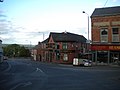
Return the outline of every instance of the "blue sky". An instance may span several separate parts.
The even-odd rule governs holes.
[[[87,39],[87,15],[82,13],[82,11],[85,11],[90,17],[95,8],[101,8],[105,6],[105,7],[120,6],[120,0],[8,0],[4,0],[4,2],[0,3],[0,38],[2,39],[3,43],[11,44],[15,43],[20,44],[37,44],[38,42],[43,40],[43,32],[44,34],[44,38],[45,40],[48,36],[50,32],[63,32],[65,31],[82,35],[86,37]],[[89,26],[90,28],[90,32],[91,30],[91,26]]]

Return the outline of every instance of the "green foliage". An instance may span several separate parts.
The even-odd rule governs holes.
[[[3,48],[4,56],[13,57],[29,57],[30,55],[30,50],[25,48],[24,46],[21,46],[17,44],[13,44],[9,45]]]

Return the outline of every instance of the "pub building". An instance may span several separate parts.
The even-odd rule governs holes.
[[[91,45],[92,57],[93,55],[92,59],[96,64],[101,63],[111,64],[115,63],[120,62],[120,6],[115,6],[117,7],[111,7],[97,8],[94,10],[91,16],[91,35],[92,43]]]

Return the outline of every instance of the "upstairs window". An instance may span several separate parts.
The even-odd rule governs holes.
[[[112,28],[112,42],[119,42],[119,28]]]
[[[64,43],[62,44],[63,46],[62,45],[63,49],[67,49],[68,48],[67,43]]]
[[[101,29],[101,42],[108,42],[108,30],[106,29]]]
[[[119,34],[118,28],[112,28],[112,33],[115,34]]]
[[[56,49],[60,49],[60,45],[58,44],[56,44],[55,47]]]

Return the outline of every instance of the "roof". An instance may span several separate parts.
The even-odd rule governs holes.
[[[117,7],[111,7],[97,8],[95,9],[92,14],[91,17],[98,16],[107,16],[120,15],[120,6],[115,6]]]
[[[82,35],[75,34],[73,33],[65,32],[59,33],[51,32],[50,35],[51,37],[51,34],[54,41],[55,42],[80,42],[85,43],[86,42],[86,38]]]
[[[47,43],[49,38],[48,38],[43,41],[41,42],[43,43]]]

